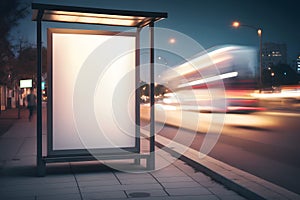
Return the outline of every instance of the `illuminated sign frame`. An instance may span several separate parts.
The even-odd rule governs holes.
[[[88,41],[91,43],[92,49],[96,49],[98,44],[96,40],[102,37],[109,42],[115,37],[118,37],[124,40],[129,40],[130,43],[134,42],[133,49],[136,49],[136,33],[130,32],[119,32],[92,30],[66,29],[57,29],[52,28],[48,30],[48,60],[50,61],[48,65],[48,82],[51,87],[48,87],[48,105],[47,127],[48,131],[47,138],[47,152],[49,156],[76,155],[85,156],[90,155],[90,151],[97,154],[109,154],[121,152],[139,152],[140,141],[135,138],[139,138],[139,130],[135,130],[136,126],[133,126],[131,131],[135,132],[134,137],[130,136],[127,137],[121,134],[117,135],[120,138],[109,138],[110,142],[113,140],[117,140],[127,147],[115,147],[113,145],[105,144],[103,145],[111,147],[102,148],[100,143],[96,148],[90,148],[83,145],[89,145],[79,140],[83,139],[78,136],[78,128],[73,122],[74,111],[72,109],[72,97],[67,96],[76,89],[74,84],[72,89],[70,82],[75,81],[77,74],[74,73],[74,69],[79,71],[82,66],[76,66],[77,62],[82,63],[89,58],[85,57],[78,61],[78,56],[74,55],[69,55],[75,52],[79,52],[79,55],[84,53],[88,49],[73,49],[63,42],[76,46],[76,43],[88,45]],[[135,114],[134,119],[140,119],[139,112],[136,112],[136,105],[139,105],[138,96],[134,95],[135,100],[135,104],[128,106],[131,106]],[[84,138],[92,138],[96,131],[98,131],[98,137],[102,143],[109,135],[105,133],[105,137],[99,137],[99,130],[95,130],[94,133],[83,132],[90,135],[89,137],[85,136]],[[132,67],[131,71],[134,71],[136,67],[136,52],[134,51],[128,56],[134,55],[133,63],[128,63],[127,66]],[[133,91],[137,88],[139,83],[134,80],[139,80],[138,77],[133,77],[134,85],[131,85],[131,91]],[[69,56],[54,57],[54,55],[64,54],[66,51]],[[127,74],[121,74],[120,79],[124,76]],[[122,142],[122,140],[126,140],[127,138],[127,143]],[[63,59],[63,61],[55,61],[59,59]],[[95,140],[97,139],[91,139],[90,143]],[[108,52],[114,49],[107,49]],[[127,119],[128,123],[130,123],[130,119]],[[116,73],[110,75],[116,76]],[[130,46],[128,50],[132,50]],[[132,140],[128,141],[128,137]],[[54,52],[59,50],[59,53]],[[55,77],[56,74],[58,78]],[[125,66],[117,66],[121,67]]]

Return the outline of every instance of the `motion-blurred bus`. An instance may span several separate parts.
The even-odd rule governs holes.
[[[163,101],[165,105],[179,106],[180,109],[204,112],[240,112],[247,113],[262,110],[262,108],[258,107],[258,101],[251,94],[256,90],[258,85],[257,75],[257,53],[254,48],[242,46],[231,46],[226,46],[216,47],[197,55],[184,63],[174,67],[163,75],[165,83],[173,92],[165,94]]]

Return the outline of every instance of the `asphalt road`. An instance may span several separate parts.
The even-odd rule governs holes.
[[[271,111],[248,114],[226,114],[223,128],[220,135],[216,134],[218,137],[216,143],[208,154],[210,156],[237,168],[241,169],[276,184],[296,193],[300,194],[300,186],[299,182],[300,178],[300,113],[288,111]],[[206,133],[207,128],[195,130],[189,125],[183,125],[184,128],[179,131],[178,127],[171,121],[176,121],[176,114],[172,111],[164,111],[162,120],[160,110],[156,114],[156,119],[161,122],[157,124],[158,130],[158,134],[173,139],[178,142],[200,151],[201,145],[205,146],[208,140],[205,136],[210,135]],[[200,126],[204,127],[207,126],[207,121],[203,120],[205,118],[211,118],[211,114],[203,114],[195,113],[201,115]],[[186,111],[182,120],[195,120],[188,117],[189,113]],[[172,124],[167,126],[162,126],[162,121]],[[143,108],[142,113],[148,112]],[[191,115],[195,115],[194,111]],[[219,124],[211,124],[213,126]]]

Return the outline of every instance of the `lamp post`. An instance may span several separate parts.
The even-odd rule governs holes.
[[[262,29],[258,27],[253,26],[244,24],[239,23],[241,22],[235,21],[232,23],[232,27],[237,28],[241,27],[241,26],[250,28],[256,30],[259,38],[259,87],[262,87]]]

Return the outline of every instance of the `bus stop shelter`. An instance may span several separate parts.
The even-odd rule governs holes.
[[[36,21],[37,33],[37,124],[37,172],[38,176],[43,176],[46,172],[46,163],[64,162],[87,161],[98,159],[103,160],[134,159],[135,163],[139,164],[141,159],[146,159],[147,163],[147,168],[154,169],[155,165],[155,158],[154,149],[155,145],[154,124],[154,81],[154,23],[162,19],[167,18],[167,13],[155,12],[147,12],[93,8],[32,3],[33,15],[32,19]],[[53,123],[55,116],[53,112],[53,105],[56,104],[53,94],[55,91],[55,78],[52,77],[53,66],[53,60],[48,61],[48,73],[50,73],[48,84],[47,127],[47,155],[43,155],[42,120],[42,39],[42,22],[71,23],[126,27],[130,27],[135,28],[136,32],[134,33],[135,55],[134,67],[135,73],[135,104],[134,109],[135,115],[135,124],[134,131],[135,139],[133,148],[127,153],[121,152],[111,148],[101,151],[96,157],[89,153],[88,149],[79,149],[73,150],[59,148],[59,150],[54,149],[53,139],[53,135],[56,131]],[[140,63],[140,32],[145,27],[149,27],[149,34],[150,70],[150,124],[149,145],[149,154],[142,154],[140,151],[140,102],[139,93],[140,71],[139,67]],[[48,47],[48,58],[53,58],[52,52],[54,51],[50,45],[50,51]],[[88,30],[83,30],[84,33],[90,34],[95,32]],[[59,33],[61,30],[49,32],[52,33]],[[48,36],[48,43],[52,44]],[[115,35],[115,33],[109,33],[108,35]],[[100,33],[106,35],[106,31]],[[69,31],[62,31],[65,33]]]

